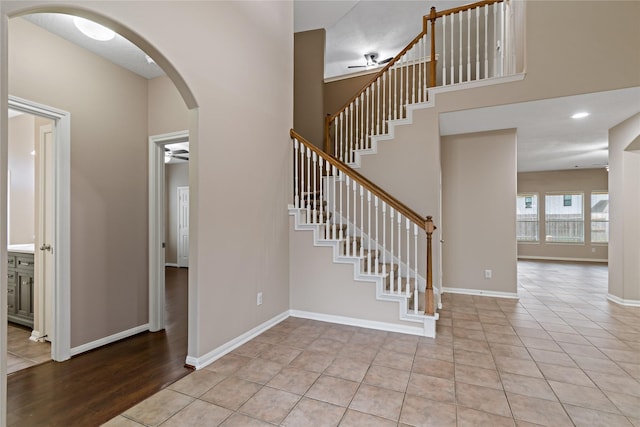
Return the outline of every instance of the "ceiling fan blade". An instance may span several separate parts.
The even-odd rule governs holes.
[[[189,157],[182,156],[176,155],[171,156],[174,158],[188,161],[189,159]]]
[[[382,65],[388,63],[393,60],[393,57],[389,57],[389,58],[383,60],[377,63],[380,65]]]
[[[348,66],[348,68],[365,68],[368,66],[364,65],[352,65]]]
[[[176,149],[178,150],[173,150],[172,153],[175,154],[188,154],[189,152],[188,150],[182,149]]]

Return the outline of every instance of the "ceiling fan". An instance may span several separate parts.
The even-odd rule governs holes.
[[[188,161],[189,159],[188,155],[190,151],[183,149],[178,149],[172,150],[167,147],[164,148],[165,152],[165,161],[170,160],[172,158],[184,160]],[[186,154],[188,156],[183,156]]]
[[[378,66],[386,64],[391,61],[394,57],[390,57],[381,61],[377,61],[378,53],[372,52],[364,55],[366,61],[366,65],[351,65],[347,68],[369,68]]]

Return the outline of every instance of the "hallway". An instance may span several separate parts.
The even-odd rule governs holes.
[[[191,372],[184,366],[187,350],[187,295],[188,269],[166,268],[166,330],[155,333],[147,332],[77,356],[61,363],[49,362],[8,375],[8,426],[97,426]]]
[[[607,301],[607,265],[601,264],[519,261],[519,300],[451,294],[446,294],[436,339],[425,338],[295,318],[287,319],[202,370],[196,371],[110,421],[107,425],[136,427],[141,425],[184,426],[218,425],[225,426],[491,426],[640,426],[640,307],[626,307]]]

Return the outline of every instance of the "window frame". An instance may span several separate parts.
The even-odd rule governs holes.
[[[590,192],[590,226],[589,235],[591,244],[595,246],[608,246],[609,242],[610,230],[610,218],[608,210],[607,213],[607,217],[606,221],[598,220],[594,221],[593,216],[593,204],[592,200],[594,194],[607,194],[607,203],[609,200],[609,190],[594,190]],[[606,231],[607,241],[593,241],[593,226],[594,222],[597,223],[606,223]]]
[[[585,192],[577,190],[566,190],[568,191],[550,192],[545,193],[544,218],[544,232],[545,236],[544,241],[545,244],[577,245],[586,245],[586,227]],[[582,198],[580,206],[581,210],[580,209],[581,220],[576,220],[572,221],[568,220],[549,219],[549,216],[555,214],[549,212],[549,206],[553,206],[553,203],[549,203],[549,197],[561,197],[557,207],[570,208],[578,207],[571,197],[571,203],[567,204],[567,195],[575,196],[579,196]],[[553,228],[550,224],[557,223],[561,223],[563,222],[569,223],[570,222],[581,223],[582,233],[581,231],[581,236],[577,236],[582,240],[575,240],[567,239],[559,240],[560,236],[554,238],[549,234],[549,230]],[[551,236],[553,240],[549,240]]]
[[[538,192],[524,192],[516,194],[516,240],[518,244],[540,244],[540,196]],[[535,198],[535,211],[536,217],[535,221],[526,221],[518,219],[517,207],[517,203],[519,198],[525,198],[525,209],[528,209],[527,204],[526,198],[532,197],[532,205],[533,203],[533,198]],[[520,222],[525,223],[536,223],[536,235],[534,240],[521,240],[518,235],[517,229]]]

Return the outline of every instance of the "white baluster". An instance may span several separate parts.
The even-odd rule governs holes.
[[[413,60],[412,64],[411,93],[412,103],[416,103],[416,87],[419,87],[418,73],[416,73],[416,64],[419,68],[419,62],[417,61],[417,57],[420,51],[420,47],[421,39],[412,47],[412,52]]]
[[[308,203],[311,203],[312,217],[312,222],[317,224],[317,218],[318,212],[317,201],[315,192],[317,191],[317,154],[314,152],[312,152],[312,174],[313,191],[312,189],[313,196],[310,195],[309,198]]]
[[[368,245],[367,260],[368,274],[371,274],[371,261],[372,263],[371,254],[371,192],[367,189],[367,203],[368,209],[367,207],[368,227]]]
[[[397,107],[398,103],[397,88],[397,71],[398,63],[397,61],[395,65],[394,63],[394,70],[392,86],[390,81],[390,86],[393,90],[393,118],[397,120]]]
[[[377,87],[376,94],[377,92],[376,113],[376,135],[380,135],[380,128],[382,120],[381,121],[380,96],[380,88],[381,78],[379,77],[376,81]]]
[[[395,226],[394,221],[394,208],[390,206],[390,247],[391,251],[390,256],[390,279],[389,277],[390,285],[390,292],[393,293],[395,284],[394,267],[394,230]]]
[[[499,8],[500,6],[500,47],[499,51],[500,61],[500,76],[504,76],[505,72],[505,45],[506,47],[505,40],[506,35],[505,26],[506,22],[505,15],[505,2],[501,2]]]
[[[406,70],[406,65],[405,61],[406,55],[403,55],[400,59],[400,70],[399,68],[400,73],[399,90],[400,95],[399,108],[399,118],[402,119],[403,117],[403,113],[404,107],[406,103],[406,100],[403,100],[403,92],[404,84],[403,86],[404,78],[403,79],[404,72],[405,68]]]
[[[359,151],[360,147],[360,122],[358,119],[358,114],[360,111],[360,99],[359,95],[356,99],[355,106],[356,106],[355,111],[356,109],[355,118],[356,124],[354,138],[355,138],[354,143],[354,149]]]
[[[390,118],[390,117],[387,113],[386,107],[387,93],[386,86],[387,76],[391,71],[391,67],[382,75],[382,114],[381,121],[382,129],[382,133],[386,133],[385,119]]]
[[[443,87],[447,85],[446,62],[446,25],[447,17],[445,14],[442,18],[442,30],[443,28],[442,35],[442,75],[443,83],[442,81]],[[430,37],[434,37],[433,33]]]
[[[374,265],[375,265],[374,272],[378,274],[379,256],[379,249],[378,251],[379,243],[379,200],[377,196],[374,197],[375,217],[375,248],[376,246]]]
[[[410,223],[408,218],[405,218],[406,230],[406,250],[407,264],[406,262],[407,267],[406,274],[406,289],[405,289],[407,297],[411,296],[410,295],[410,271],[411,267],[410,260],[411,260],[410,253]]]
[[[349,175],[345,176],[346,182],[346,220],[347,230],[345,244],[344,242],[345,248],[345,256],[350,256],[350,243],[349,239],[351,238],[351,234],[354,234],[353,228],[350,223],[350,180]]]
[[[311,150],[304,146],[306,153],[306,186],[305,184],[306,190],[306,201],[305,199],[307,214],[307,223],[310,223],[311,215],[310,205],[309,200],[310,194],[309,196],[310,184],[311,181],[310,176],[310,170]]]
[[[403,119],[406,115],[406,107],[409,103],[409,69],[410,65],[409,64],[408,53],[406,53],[403,57],[404,59],[405,83],[405,99],[403,105],[402,103],[403,107],[402,117]]]
[[[340,194],[339,201],[340,223],[339,232],[338,230],[339,236],[339,241],[341,241],[345,238],[344,234],[343,223],[343,188],[344,184],[343,183],[344,179],[342,172],[340,171],[334,166],[333,169],[335,177],[337,172],[339,179],[339,190]],[[335,199],[334,204],[335,206]]]
[[[371,99],[370,98],[371,86],[366,88],[365,95],[365,115],[366,119],[365,134],[365,147],[370,149],[370,128],[371,124],[370,119],[370,103]]]
[[[463,82],[463,27],[463,23],[462,12],[458,12],[459,37],[459,73],[458,82],[461,83]]]
[[[361,231],[360,250],[359,255],[361,258],[364,257],[364,241],[365,243],[364,234],[364,230],[365,226],[364,221],[364,187],[361,185],[359,185],[360,201],[360,233]]]
[[[364,92],[362,92],[359,97],[360,99],[360,122],[361,120],[360,129],[360,149],[365,149],[366,147],[366,142],[364,137],[366,124],[365,121],[365,105]]]
[[[386,213],[386,202],[382,201],[382,237],[383,241],[382,248],[382,254],[383,258],[382,263],[382,275],[385,276],[386,274],[386,224],[387,220]]]
[[[297,138],[294,138],[294,208],[300,208],[299,183],[299,176],[298,178],[299,168],[298,164],[299,162],[299,142]]]
[[[414,89],[414,95],[417,90],[417,102],[422,102],[421,96],[422,90],[422,84],[423,56],[424,36],[419,40],[417,49],[418,51],[418,75],[416,80],[415,69],[414,67],[414,77],[413,79],[415,88]]]
[[[352,188],[353,194],[353,221],[354,225],[353,234],[353,239],[352,256],[357,256],[357,241],[356,241],[358,225],[357,220],[357,184],[354,180]],[[361,243],[362,245],[362,240]]]
[[[314,176],[318,175],[318,184],[319,184],[316,188],[319,193],[319,199],[316,199],[316,212],[318,212],[318,204],[320,205],[319,210],[319,219],[318,223],[322,224],[324,221],[324,215],[323,217],[324,209],[323,205],[324,197],[323,192],[322,171],[324,167],[323,163],[324,159],[320,156],[318,156],[318,167],[315,172]]]
[[[327,164],[331,171],[331,175],[332,189],[331,193],[332,201],[332,230],[331,238],[335,241],[337,237],[336,222],[337,213],[336,200],[336,182],[337,178],[336,173],[336,168],[328,163]]]
[[[455,85],[455,61],[454,44],[454,40],[455,14],[450,15],[451,20],[450,25],[450,37],[451,41],[450,46],[451,44],[450,53],[450,60],[451,64],[450,69],[450,83]]]
[[[488,64],[488,53],[489,55],[488,46],[488,9],[489,11],[488,5],[483,6],[484,12],[484,24],[485,22],[484,29],[484,77],[485,79],[489,77]]]
[[[402,261],[402,244],[401,240],[402,232],[401,234],[402,220],[402,216],[398,211],[397,219],[397,223],[398,253],[397,255],[399,271],[398,269],[397,279],[398,293],[402,293],[402,275],[400,269]]]
[[[418,309],[418,270],[419,272],[418,265],[418,228],[417,224],[413,224],[414,236],[414,277],[414,284],[415,288],[414,290],[415,294],[414,301],[414,312],[417,313]]]
[[[475,35],[476,41],[476,80],[480,80],[480,49],[479,45],[480,37],[480,20],[479,22],[480,14],[480,6],[475,9],[476,13],[476,37]]]
[[[470,36],[471,32],[471,19],[472,9],[465,12],[467,20],[467,79],[465,80],[470,81],[471,79],[471,40]]]
[[[497,25],[497,7],[495,2],[492,6],[493,8],[493,19],[494,29],[493,36],[494,34],[493,49],[494,54],[493,57],[493,75],[497,77],[497,65],[498,57],[497,44],[498,40]]]
[[[339,150],[336,156],[340,160],[344,161],[343,152],[343,143],[344,145],[343,136],[343,131],[342,126],[343,122],[344,112],[340,112],[340,113],[336,119],[336,131],[338,135],[339,143]]]

